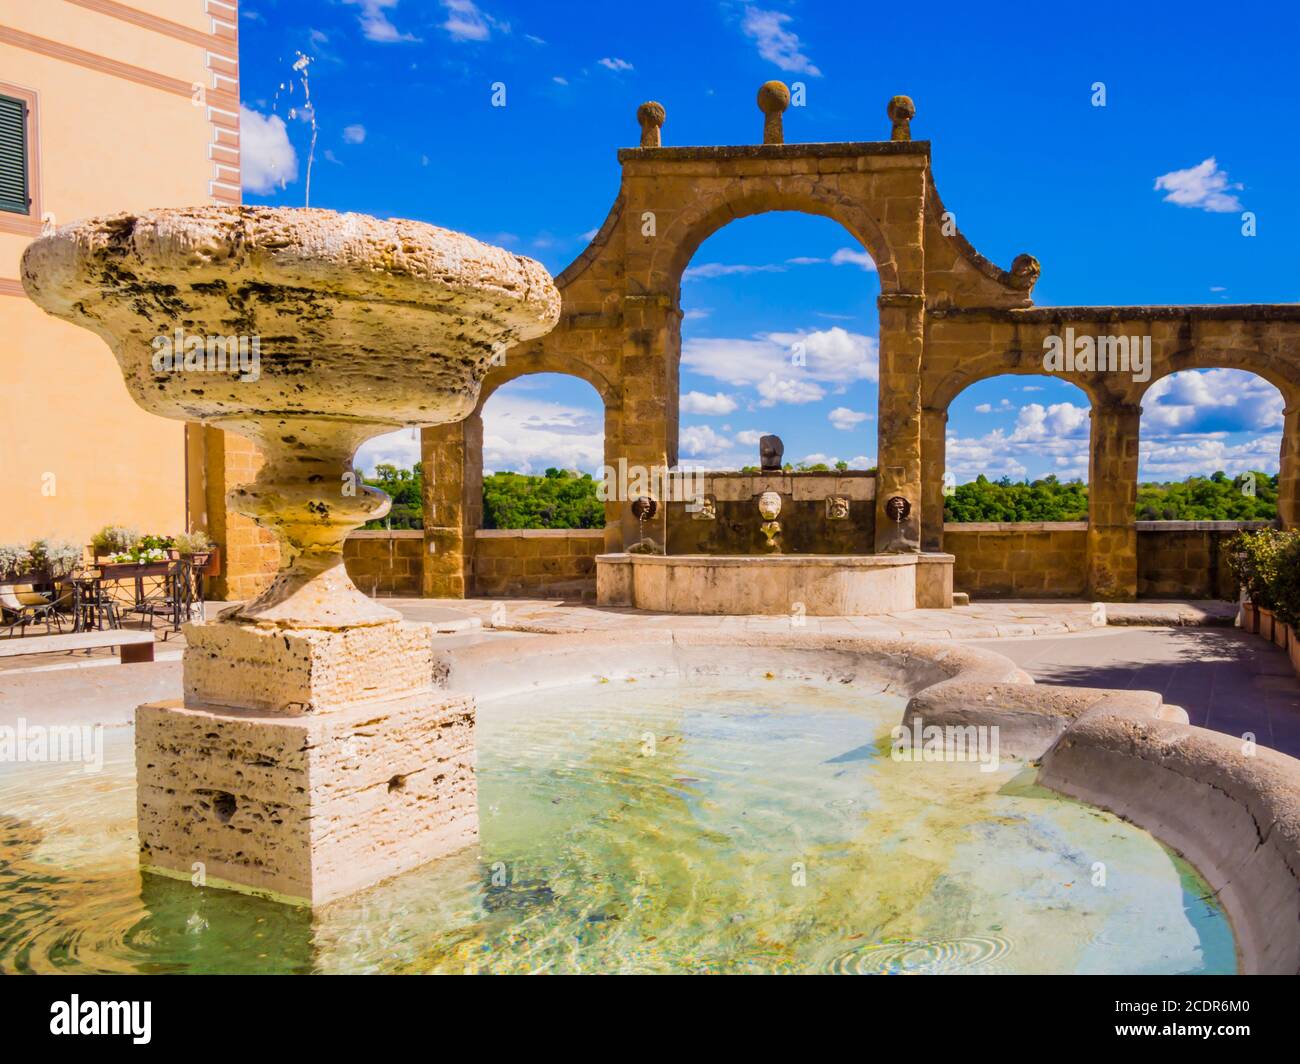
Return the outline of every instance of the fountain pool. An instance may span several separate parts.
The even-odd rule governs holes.
[[[1229,922],[1198,873],[1147,833],[1117,817],[1039,788],[1025,763],[1006,761],[992,773],[973,763],[908,763],[891,759],[889,735],[905,703],[886,682],[737,676],[614,678],[480,700],[477,721],[480,843],[314,911],[138,871],[131,730],[108,731],[103,772],[89,775],[76,765],[0,765],[0,971],[165,972],[669,972],[1233,972],[1237,962]]]

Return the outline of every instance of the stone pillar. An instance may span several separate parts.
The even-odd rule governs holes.
[[[904,293],[879,297],[880,318],[878,460],[875,545],[877,553],[904,553],[920,551],[923,504],[922,493],[921,414],[920,394],[924,315],[923,296]],[[910,505],[910,514],[900,523],[886,513],[886,503],[893,496],[902,496]]]
[[[1092,406],[1089,476],[1089,524],[1087,537],[1088,593],[1094,599],[1105,601],[1133,601],[1137,592],[1137,560],[1136,497],[1139,453],[1139,430],[1142,408],[1138,404],[1108,403]]]
[[[921,449],[922,453],[921,522],[922,552],[941,552],[943,548],[944,502],[944,478],[946,463],[946,438],[947,410],[925,409],[921,412]]]
[[[268,587],[275,577],[280,563],[279,545],[273,535],[230,507],[227,501],[229,491],[254,479],[262,465],[262,457],[253,443],[245,437],[210,426],[200,427],[203,464],[203,509],[206,515],[205,531],[221,548],[219,573],[208,580],[207,593],[211,598],[226,601],[250,601]]]
[[[610,444],[606,444],[607,462],[617,469],[619,458],[626,458],[629,482],[635,484],[638,476],[645,478],[676,463],[679,410],[678,392],[681,312],[672,299],[664,295],[625,296],[621,420],[621,436],[618,453],[610,454]],[[639,540],[641,527],[631,512],[631,499],[623,499],[618,506],[621,549]],[[658,516],[644,528],[647,535],[663,546],[662,524],[668,508],[661,505]]]
[[[1278,516],[1283,527],[1289,529],[1300,528],[1300,400],[1289,406],[1284,413],[1284,424],[1280,456],[1278,499]]]
[[[483,427],[481,412],[477,411],[463,421],[422,429],[422,445],[424,532],[422,591],[423,597],[464,598],[473,594],[473,575],[475,532],[482,524],[482,449]]]

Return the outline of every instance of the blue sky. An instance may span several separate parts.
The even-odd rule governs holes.
[[[637,143],[636,105],[653,98],[666,106],[665,145],[760,142],[756,88],[769,77],[806,85],[806,105],[785,115],[789,142],[887,138],[886,101],[899,92],[916,100],[913,136],[931,140],[935,181],[961,229],[981,252],[1005,268],[1023,250],[1042,261],[1037,304],[1275,302],[1300,301],[1300,223],[1292,206],[1300,145],[1296,7],[1282,4],[1048,4],[1003,19],[980,5],[663,1],[650,5],[432,0],[243,0],[241,32],[245,201],[302,206],[311,161],[311,205],[422,220],[467,232],[537,258],[556,274],[582,250],[618,191],[617,148]],[[700,247],[683,283],[682,459],[721,469],[755,461],[757,434],[780,432],[788,459],[875,462],[877,284],[871,261],[845,230],[827,219],[773,213],[731,223]],[[1276,389],[1244,373],[1177,374],[1148,391],[1143,421],[1142,476],[1169,480],[1215,470],[1276,469],[1282,405]],[[1057,379],[1004,377],[978,384],[957,397],[949,413],[949,468],[961,482],[979,474],[1086,476],[1087,408],[1081,392]],[[485,463],[489,469],[598,468],[602,417],[597,395],[581,381],[543,374],[507,384],[485,407]],[[412,461],[417,447],[407,431],[366,445],[358,462]],[[808,350],[808,373],[781,372],[796,340]],[[1256,236],[1242,236],[1242,212],[1255,212]],[[505,85],[505,107],[491,105],[495,84]],[[1094,106],[1098,81],[1105,85],[1105,107]]]

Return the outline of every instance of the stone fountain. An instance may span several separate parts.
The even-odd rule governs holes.
[[[424,223],[303,209],[202,207],[119,215],[72,224],[31,244],[23,257],[22,278],[28,295],[48,312],[100,334],[115,353],[132,399],[152,414],[213,425],[253,439],[266,459],[255,481],[231,492],[228,503],[277,535],[282,568],[271,586],[255,600],[185,629],[184,701],[141,705],[135,718],[141,863],[148,870],[314,904],[338,897],[471,843],[477,836],[472,701],[433,688],[432,626],[407,622],[354,587],[343,566],[342,545],[350,530],[388,511],[388,497],[360,483],[351,463],[359,444],[384,431],[460,420],[474,409],[483,375],[505,347],[548,332],[559,319],[559,295],[545,269],[534,261]],[[222,361],[232,342],[251,338],[258,365]]]

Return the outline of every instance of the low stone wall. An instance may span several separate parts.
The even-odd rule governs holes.
[[[1228,564],[1228,543],[1240,530],[1270,527],[1270,522],[1200,521],[1138,521],[1138,594],[1146,597],[1237,598],[1237,587]]]
[[[954,588],[970,594],[972,598],[1064,598],[1085,596],[1087,576],[1086,543],[1087,522],[990,522],[986,523],[946,523],[944,527],[944,551],[955,555]]]
[[[371,596],[420,596],[421,590],[423,551],[423,532],[419,530],[365,530],[352,533],[344,544],[344,561],[349,576],[360,590]]]
[[[604,551],[604,529],[560,529],[492,530],[481,529],[476,532],[472,593],[487,596],[539,595],[545,597],[575,596],[587,600],[595,600],[595,557]]]
[[[1087,595],[1087,522],[1020,522],[952,523],[944,525],[944,549],[955,556],[954,587],[976,598],[1079,598]],[[1147,598],[1235,599],[1237,591],[1227,560],[1227,544],[1238,531],[1269,527],[1271,522],[1203,521],[1137,521],[1138,595]]]

